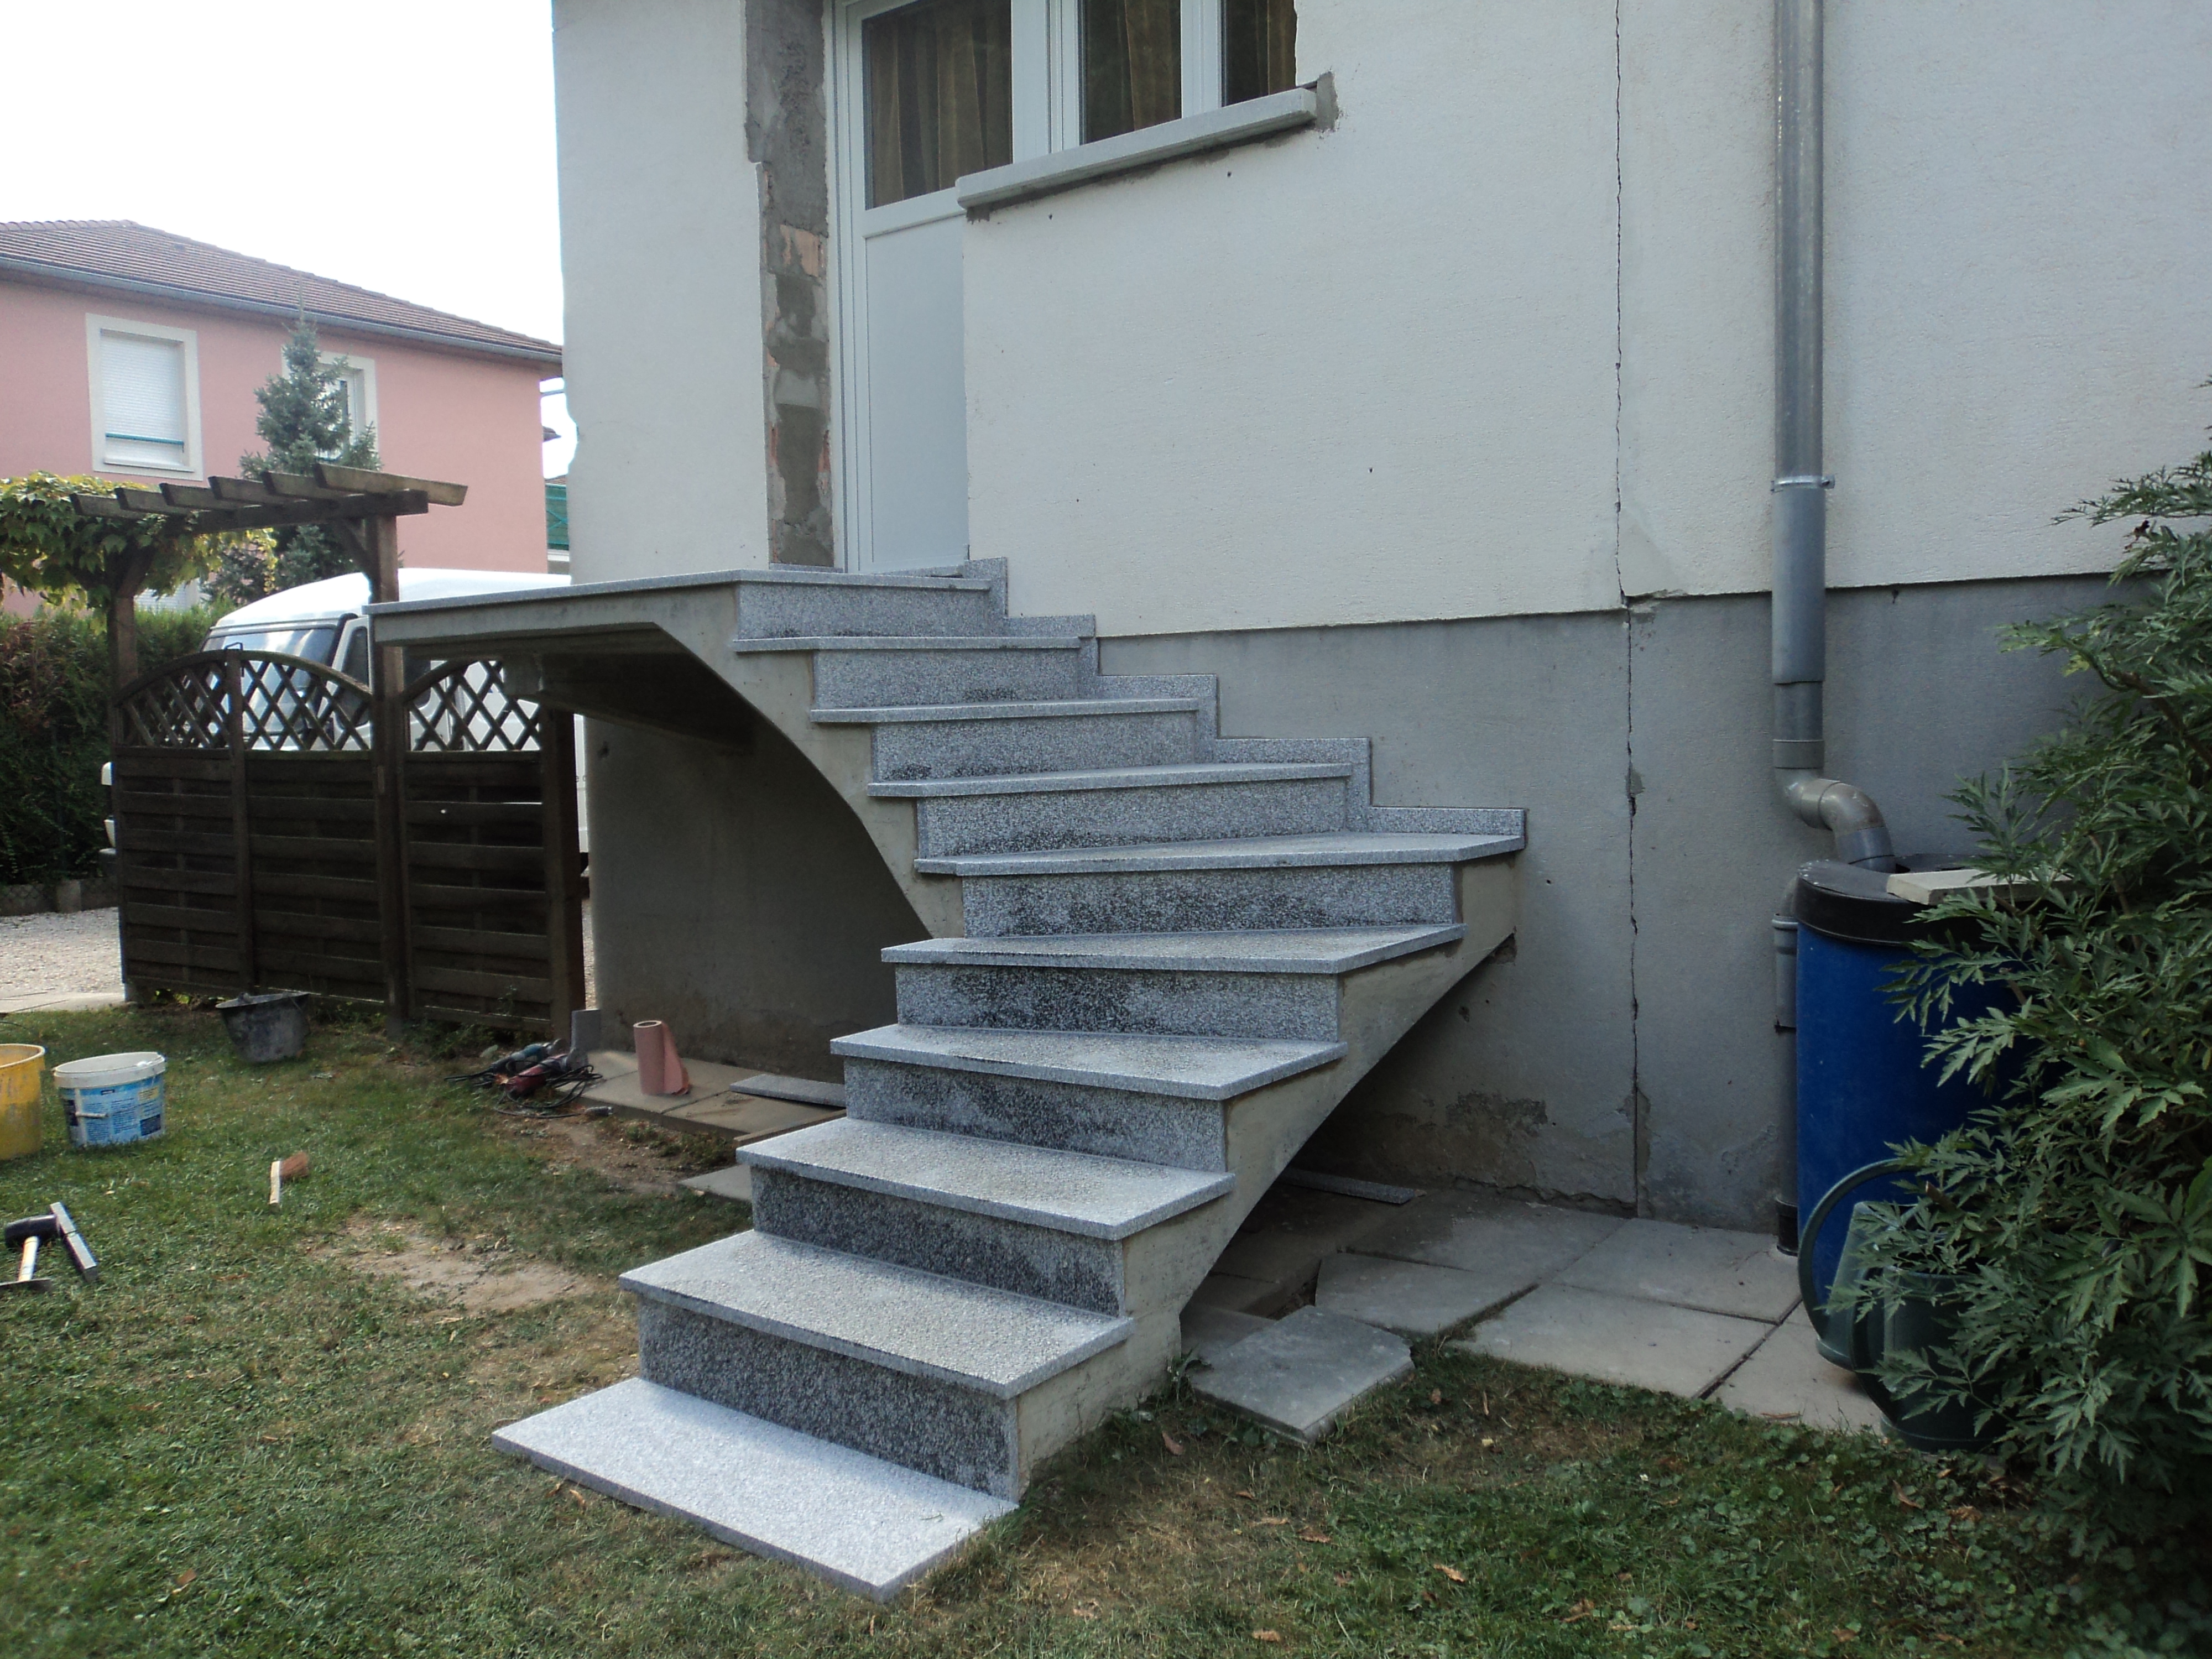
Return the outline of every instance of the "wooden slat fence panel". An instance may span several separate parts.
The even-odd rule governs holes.
[[[370,688],[307,660],[270,653],[201,653],[139,681],[118,697],[115,784],[125,976],[134,989],[222,996],[272,986],[385,1004],[389,1012],[539,1031],[562,1030],[583,990],[571,721],[509,696],[499,664],[442,664],[392,700],[406,711],[404,745],[375,731]],[[377,793],[396,750],[400,759],[386,799]]]

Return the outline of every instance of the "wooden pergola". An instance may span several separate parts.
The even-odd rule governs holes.
[[[97,519],[181,520],[178,529],[190,535],[309,526],[328,529],[352,550],[369,582],[373,605],[399,600],[398,520],[465,502],[466,485],[319,463],[309,475],[266,470],[255,477],[210,477],[204,484],[164,483],[158,489],[119,486],[109,495],[80,493],[70,498],[79,514]],[[387,1000],[394,1021],[405,1002],[405,879],[401,822],[401,774],[408,756],[410,731],[403,647],[374,645],[370,680],[377,877],[384,932]],[[243,844],[246,835],[246,774],[242,762],[234,768],[234,836]],[[252,885],[242,873],[238,883],[241,951],[250,954]],[[241,718],[242,694],[234,682],[229,700],[234,726]]]

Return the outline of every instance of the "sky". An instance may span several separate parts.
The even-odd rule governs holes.
[[[0,41],[9,67],[0,117],[0,221],[125,218],[481,321],[557,341],[562,330],[550,26],[547,0],[0,0]],[[548,475],[565,471],[574,434],[558,395],[548,399],[547,422],[565,435],[547,447]]]

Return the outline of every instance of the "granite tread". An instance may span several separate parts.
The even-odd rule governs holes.
[[[765,637],[734,637],[729,649],[740,653],[770,652],[890,652],[1079,651],[1086,641],[1073,635],[818,635]]]
[[[1067,793],[1352,778],[1355,769],[1348,763],[1228,763],[1200,762],[1170,765],[1020,775],[871,782],[870,795],[891,798],[928,798]]]
[[[793,1341],[1008,1400],[1127,1339],[1132,1322],[919,1271],[748,1231],[623,1274],[619,1285],[635,1294]]]
[[[759,1555],[805,1568],[854,1593],[884,1601],[957,1552],[978,1531],[1016,1508],[1012,1503],[644,1380],[632,1378],[502,1427],[493,1435],[494,1447],[629,1504],[696,1524],[719,1539]]]
[[[1230,1038],[926,1026],[898,1024],[837,1039],[830,1046],[836,1055],[932,1068],[958,1070],[1207,1101],[1224,1101],[1335,1060],[1349,1051],[1346,1043],[1273,1038]]]
[[[916,859],[915,868],[922,873],[975,877],[1061,875],[1230,868],[1276,868],[1470,862],[1519,851],[1526,845],[1521,836],[1345,832],[1107,847],[958,854]]]
[[[739,1161],[754,1166],[1093,1238],[1120,1240],[1231,1192],[1237,1183],[1233,1175],[1200,1171],[846,1118],[738,1149]]]
[[[1463,924],[1226,932],[957,938],[927,940],[884,950],[882,959],[890,963],[1333,975],[1350,972],[1393,958],[1455,943],[1466,936]]]
[[[811,719],[821,724],[901,724],[1196,713],[1203,708],[1203,699],[1133,697],[1125,699],[1067,699],[1026,702],[898,705],[870,708],[823,708],[811,710]]]

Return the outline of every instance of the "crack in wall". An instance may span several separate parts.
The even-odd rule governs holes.
[[[1638,936],[1636,844],[1638,801],[1644,785],[1635,763],[1635,625],[1652,607],[1633,604],[1626,588],[1623,548],[1625,507],[1625,79],[1623,7],[1616,1],[1614,21],[1615,86],[1614,178],[1615,191],[1615,401],[1613,441],[1613,562],[1624,658],[1624,787],[1627,800],[1626,860],[1627,896],[1630,1087],[1626,1106],[1632,1128],[1632,1190],[1638,1215],[1649,1214],[1648,1174],[1650,1157],[1649,1103],[1641,1085]]]

